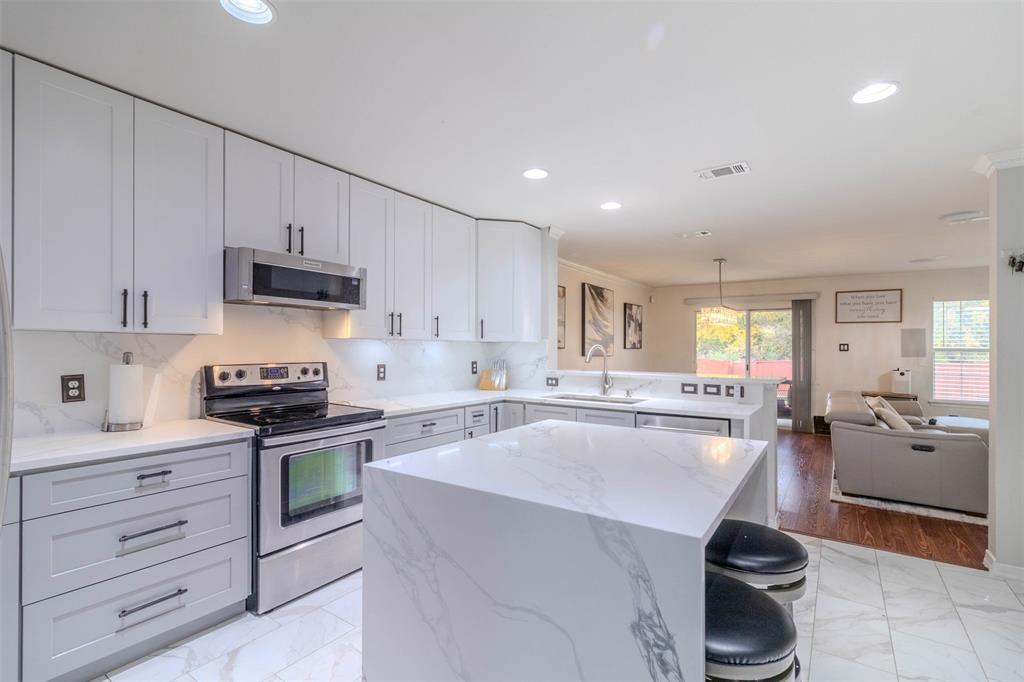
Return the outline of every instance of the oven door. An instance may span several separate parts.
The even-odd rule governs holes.
[[[363,465],[383,455],[383,437],[385,422],[381,420],[368,424],[260,439],[259,452],[259,555],[263,556],[320,535],[360,521],[362,517],[362,493]]]

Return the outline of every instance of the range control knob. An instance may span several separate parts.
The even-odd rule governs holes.
[[[310,371],[308,367],[302,367],[300,370],[300,375],[305,376],[309,375]]]
[[[321,369],[318,367],[314,367],[312,371],[314,376],[319,376],[321,373]]]
[[[230,378],[230,372],[222,370],[218,374],[217,379],[221,382],[227,382]]]
[[[247,371],[243,369],[237,369],[234,374],[236,378],[240,381],[245,379],[247,375]]]

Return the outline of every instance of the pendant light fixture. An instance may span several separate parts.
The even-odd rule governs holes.
[[[725,305],[723,293],[723,265],[728,261],[724,258],[717,258],[713,261],[718,265],[718,281],[719,303],[717,307],[705,308],[701,310],[703,321],[707,324],[715,326],[732,326],[736,324],[736,310],[730,307]]]

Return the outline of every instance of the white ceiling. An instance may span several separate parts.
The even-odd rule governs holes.
[[[564,229],[561,256],[653,285],[709,281],[716,277],[712,257],[728,257],[728,280],[985,265],[987,224],[945,225],[935,218],[947,212],[987,207],[987,182],[969,169],[981,153],[1024,147],[1021,2],[833,2],[673,3],[593,2],[366,3],[276,0],[279,18],[269,26],[249,26],[227,16],[216,0],[69,2],[3,0],[0,6],[0,44],[476,216],[523,219]],[[877,105],[855,106],[848,99],[857,87],[881,78],[902,81],[904,92]],[[750,163],[751,175],[706,182],[696,179],[694,169],[742,160]],[[519,174],[532,165],[550,170],[549,180],[530,183]],[[597,206],[610,198],[623,202],[623,210],[604,213]],[[907,260],[942,255],[936,263],[912,266]],[[701,228],[714,233],[703,240],[688,235]]]

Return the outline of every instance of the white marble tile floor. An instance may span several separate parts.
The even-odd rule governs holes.
[[[804,668],[803,679],[815,682],[938,681],[973,681],[1024,682],[1024,583],[999,579],[985,572],[794,534],[809,550],[808,592],[794,607],[800,641],[797,649]],[[203,682],[207,680],[231,680],[236,682],[361,681],[362,574],[356,573],[262,616],[245,614],[106,675],[108,682]]]

